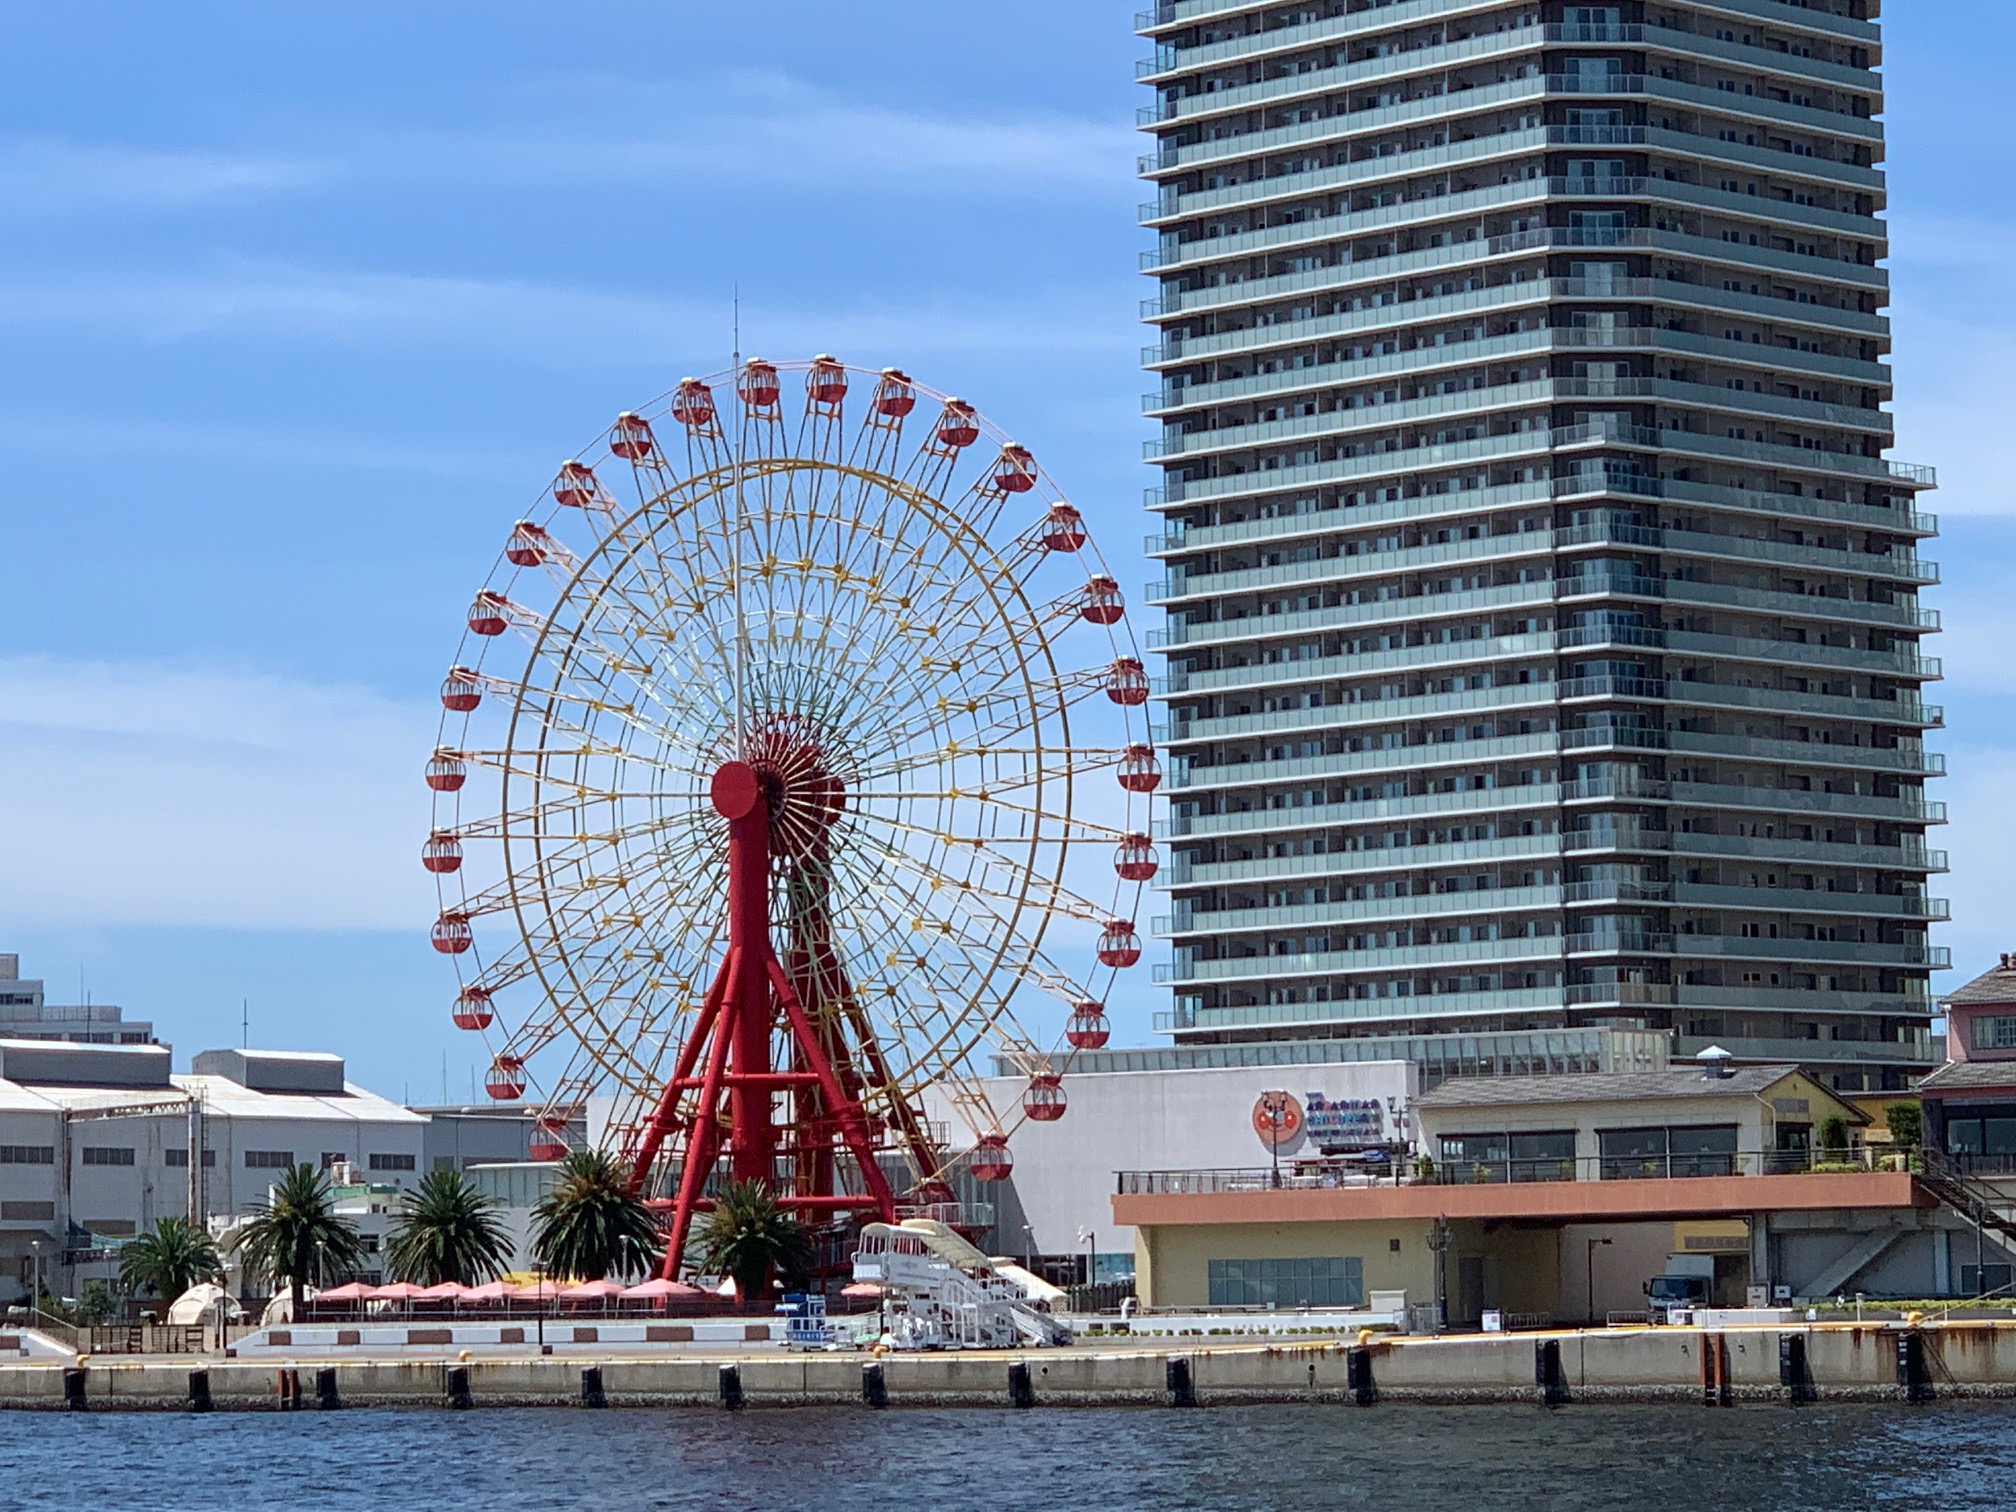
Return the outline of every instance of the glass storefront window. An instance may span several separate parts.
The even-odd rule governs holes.
[[[1214,1306],[1294,1307],[1303,1306],[1359,1307],[1365,1303],[1361,1257],[1314,1257],[1310,1258],[1208,1260],[1209,1303]]]

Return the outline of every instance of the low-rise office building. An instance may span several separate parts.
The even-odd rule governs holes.
[[[0,1037],[98,1044],[155,1044],[154,1026],[149,1022],[127,1019],[118,1005],[86,1002],[77,1004],[49,1003],[44,980],[20,977],[18,953],[0,953]]]
[[[1715,1299],[1724,1304],[1851,1295],[1910,1297],[1975,1294],[1987,1259],[2004,1264],[2008,1256],[1895,1154],[1823,1148],[1820,1131],[1835,1117],[1853,1131],[1867,1121],[1853,1105],[1795,1066],[1447,1081],[1416,1101],[1418,1136],[1426,1159],[1402,1181],[1300,1170],[1278,1184],[1270,1167],[1123,1172],[1113,1218],[1135,1227],[1140,1295],[1149,1306],[1336,1305],[1361,1301],[1373,1290],[1406,1290],[1410,1304],[1437,1307],[1452,1325],[1475,1325],[1488,1312],[1572,1322],[1643,1309],[1645,1284],[1673,1266],[1673,1255],[1712,1256]]]

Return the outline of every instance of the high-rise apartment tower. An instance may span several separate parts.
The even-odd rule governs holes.
[[[1151,251],[1156,490],[1166,725],[1172,1010],[1161,1024],[1181,1042],[1608,1026],[1671,1030],[1679,1055],[1719,1043],[1743,1059],[1798,1061],[1845,1089],[1903,1087],[1930,1065],[1931,874],[1928,730],[1925,586],[1936,578],[1917,546],[1935,527],[1913,504],[1930,471],[1889,460],[1882,98],[1876,0],[1173,0],[1146,14]]]

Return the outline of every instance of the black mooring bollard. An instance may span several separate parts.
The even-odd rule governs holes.
[[[467,1366],[452,1366],[447,1368],[445,1375],[445,1392],[448,1405],[454,1409],[467,1409],[474,1406],[470,1383],[470,1374]]]
[[[602,1367],[589,1365],[581,1370],[579,1399],[581,1407],[598,1409],[607,1407],[607,1402]]]
[[[1350,1349],[1347,1355],[1347,1381],[1356,1405],[1363,1407],[1374,1405],[1379,1397],[1374,1376],[1371,1349],[1361,1346]]]
[[[1008,1391],[1010,1404],[1017,1408],[1033,1407],[1036,1403],[1028,1363],[1018,1361],[1010,1364],[1008,1371]]]
[[[869,1362],[862,1366],[861,1400],[870,1408],[887,1408],[889,1399],[884,1368],[880,1362]]]
[[[1165,1361],[1165,1387],[1169,1406],[1181,1408],[1195,1407],[1197,1403],[1194,1380],[1193,1362],[1189,1356],[1174,1356]]]
[[[719,1406],[731,1411],[743,1409],[745,1401],[739,1365],[725,1364],[719,1368],[718,1389]]]
[[[71,1411],[88,1411],[87,1388],[87,1369],[81,1366],[74,1366],[63,1369],[62,1379],[65,1407]]]
[[[1571,1400],[1561,1363],[1559,1340],[1550,1338],[1535,1341],[1535,1377],[1541,1404],[1550,1408],[1566,1404]]]
[[[318,1410],[336,1410],[342,1406],[337,1383],[337,1370],[333,1367],[322,1367],[315,1370],[314,1381],[315,1399]]]
[[[188,1406],[190,1411],[202,1413],[211,1411],[213,1406],[211,1395],[210,1374],[206,1368],[189,1371],[188,1380]]]
[[[1904,1389],[1906,1400],[1912,1403],[1931,1402],[1935,1397],[1924,1335],[1914,1330],[1898,1334],[1896,1372],[1898,1385]]]
[[[1795,1333],[1786,1333],[1779,1336],[1779,1370],[1780,1384],[1788,1401],[1794,1404],[1812,1403],[1816,1395],[1809,1367],[1806,1336]]]

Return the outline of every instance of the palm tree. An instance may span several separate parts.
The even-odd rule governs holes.
[[[657,1222],[641,1197],[631,1190],[620,1163],[608,1153],[593,1149],[572,1151],[561,1164],[557,1183],[534,1207],[533,1246],[537,1262],[551,1275],[591,1280],[639,1274],[651,1267],[662,1241]]]
[[[268,1200],[252,1204],[254,1216],[239,1233],[233,1245],[250,1280],[288,1286],[294,1319],[301,1316],[304,1288],[360,1269],[366,1252],[356,1226],[334,1212],[325,1175],[306,1163],[292,1166],[273,1187]]]
[[[805,1285],[812,1257],[812,1243],[803,1226],[781,1206],[772,1190],[760,1180],[731,1181],[719,1194],[700,1237],[702,1269],[734,1279],[739,1301],[765,1296],[773,1272],[789,1291]]]
[[[507,1231],[497,1213],[501,1205],[496,1199],[479,1193],[463,1175],[449,1168],[428,1173],[417,1191],[405,1194],[401,1218],[386,1247],[387,1268],[393,1279],[431,1287],[450,1281],[471,1286],[494,1278],[507,1267],[512,1247]]]
[[[218,1249],[206,1232],[183,1218],[162,1217],[152,1231],[128,1242],[121,1250],[120,1279],[133,1291],[150,1288],[166,1301],[174,1301],[199,1282],[220,1280],[224,1269]]]

